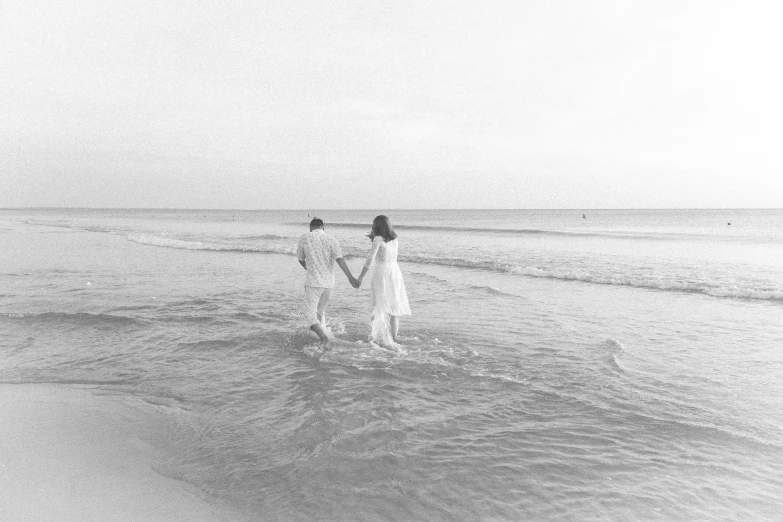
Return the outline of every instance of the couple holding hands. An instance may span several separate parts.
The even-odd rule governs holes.
[[[398,247],[397,237],[387,216],[379,215],[373,221],[371,232],[367,236],[372,240],[372,247],[358,279],[353,276],[345,261],[338,241],[324,232],[324,222],[316,217],[310,223],[310,232],[300,237],[297,249],[297,258],[306,271],[304,309],[309,326],[318,336],[323,344],[330,340],[325,329],[325,313],[334,285],[334,262],[339,265],[354,288],[360,288],[364,277],[375,264],[370,281],[370,291],[372,299],[373,340],[398,343],[399,317],[411,314],[404,283],[397,261]],[[391,337],[385,340],[377,337]]]

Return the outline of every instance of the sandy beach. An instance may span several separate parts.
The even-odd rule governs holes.
[[[160,475],[154,469],[153,449],[140,439],[128,413],[130,406],[121,398],[97,395],[88,389],[64,385],[22,385],[0,385],[0,520],[9,521],[210,521],[225,519],[188,484]]]

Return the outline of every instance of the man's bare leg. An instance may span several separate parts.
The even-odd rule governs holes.
[[[317,306],[316,315],[318,322],[319,320],[318,330],[315,329],[315,325],[310,328],[319,335],[322,345],[328,343],[331,339],[330,335],[331,333],[328,329],[326,323],[326,311],[332,291],[332,289],[325,289],[320,298]]]
[[[329,342],[329,339],[323,328],[321,324],[318,323],[311,326],[310,329],[315,332],[318,336],[322,344],[325,344]]]

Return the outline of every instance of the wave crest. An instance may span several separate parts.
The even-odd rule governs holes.
[[[533,266],[524,266],[508,262],[489,260],[472,260],[421,255],[400,256],[400,260],[413,263],[449,266],[461,268],[486,270],[530,277],[575,281],[593,284],[634,287],[655,290],[695,293],[725,298],[783,301],[783,288],[759,288],[739,286],[733,282],[681,281],[674,279],[665,279],[659,276],[643,276],[631,274],[620,274],[616,273],[609,275],[598,274],[579,269],[564,269],[560,270]]]
[[[257,245],[235,244],[223,244],[201,241],[184,240],[150,235],[128,235],[127,240],[140,244],[165,248],[225,252],[246,252],[273,253],[295,255],[297,247],[289,245],[273,245],[267,244]]]

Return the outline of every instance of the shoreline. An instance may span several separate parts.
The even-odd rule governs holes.
[[[121,397],[95,395],[88,387],[73,385],[32,384],[0,384],[0,492],[0,520],[77,521],[207,521],[230,520],[217,507],[209,503],[198,489],[186,483],[161,475],[154,470],[155,450],[137,435],[141,428],[134,422],[130,404]]]

